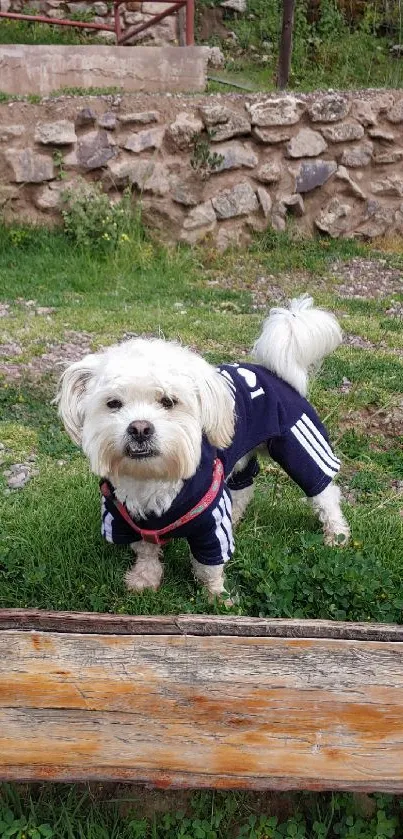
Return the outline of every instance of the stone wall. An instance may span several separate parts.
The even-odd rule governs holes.
[[[252,231],[271,227],[283,231],[290,215],[302,232],[312,234],[315,230],[333,237],[359,236],[367,239],[403,233],[403,92],[393,91],[369,91],[356,93],[318,93],[304,96],[220,95],[205,96],[155,95],[48,99],[37,105],[22,101],[0,104],[0,204],[7,219],[33,220],[44,223],[58,218],[63,192],[81,181],[99,181],[114,201],[129,184],[136,200],[142,199],[145,220],[164,240],[194,243],[206,240],[221,248],[250,239]]]
[[[91,2],[87,0],[34,0],[0,0],[2,10],[6,11],[38,14],[45,15],[54,19],[71,18],[90,20],[96,23],[114,25],[113,4],[108,0],[95,0]],[[120,6],[120,16],[121,26],[124,31],[130,27],[150,21],[153,15],[161,13],[172,4],[168,3],[144,2],[140,0],[128,0]],[[138,34],[135,38],[128,41],[129,45],[134,43],[139,44],[150,43],[156,46],[171,44],[178,44],[178,18],[176,14],[166,18],[154,26]],[[109,43],[116,43],[114,32],[86,30],[96,36]]]

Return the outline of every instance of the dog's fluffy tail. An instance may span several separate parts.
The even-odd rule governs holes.
[[[323,358],[335,350],[342,340],[342,331],[336,319],[332,314],[314,306],[312,297],[305,295],[290,301],[289,309],[277,307],[270,310],[269,316],[264,323],[262,333],[254,345],[252,354],[255,361],[269,369],[296,389],[301,394],[306,396],[309,374],[318,368]]]

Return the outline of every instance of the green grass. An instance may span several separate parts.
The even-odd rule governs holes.
[[[8,305],[8,316],[0,318],[1,362],[18,366],[22,378],[0,377],[0,505],[0,608],[13,606],[106,611],[146,614],[225,611],[224,606],[210,605],[191,575],[186,545],[175,541],[166,549],[166,576],[160,591],[137,596],[126,592],[122,578],[131,561],[130,551],[106,545],[101,539],[97,480],[90,474],[85,459],[64,433],[52,403],[58,369],[40,370],[42,353],[55,351],[63,359],[64,346],[79,336],[94,349],[119,339],[125,332],[166,335],[196,347],[212,361],[238,359],[252,344],[267,307],[255,308],[256,288],[275,288],[267,294],[267,306],[276,301],[276,288],[288,295],[310,290],[317,301],[338,313],[347,332],[371,338],[375,348],[362,350],[347,345],[327,360],[311,388],[312,400],[328,426],[344,466],[340,481],[348,499],[344,508],[352,526],[353,543],[343,550],[324,546],[318,523],[300,493],[274,464],[263,463],[255,499],[237,533],[237,551],[228,572],[230,588],[237,591],[240,603],[232,611],[252,615],[403,622],[403,591],[401,554],[403,501],[396,482],[403,479],[402,439],[374,422],[379,413],[397,410],[402,398],[401,330],[386,312],[391,301],[342,299],[333,263],[357,257],[377,259],[381,255],[351,241],[300,240],[292,234],[259,236],[247,251],[225,253],[158,247],[135,229],[117,251],[103,254],[78,248],[59,230],[0,227],[0,302]],[[54,839],[178,839],[223,839],[227,837],[317,839],[384,839],[403,835],[402,808],[398,799],[382,797],[359,799],[349,796],[269,796],[200,794],[182,801],[164,796],[159,806],[144,811],[145,793],[121,788],[48,787],[4,787],[0,789],[0,839],[9,835],[1,820],[21,821],[17,839],[40,839],[39,826],[48,824]],[[8,492],[3,470],[34,455],[38,474],[19,491]],[[400,253],[381,256],[403,273],[403,259]],[[344,377],[351,383],[348,393],[339,391]],[[18,345],[22,354],[14,356],[6,346]],[[41,315],[39,307],[52,307]]]

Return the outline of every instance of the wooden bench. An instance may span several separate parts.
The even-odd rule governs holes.
[[[0,610],[0,779],[5,780],[131,780],[162,787],[403,791],[403,626],[199,616],[138,617],[25,610]]]

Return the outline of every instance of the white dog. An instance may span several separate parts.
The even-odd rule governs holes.
[[[125,577],[130,590],[157,589],[162,579],[161,546],[172,537],[185,537],[190,547],[195,575],[214,597],[224,593],[224,566],[234,550],[232,527],[239,520],[253,494],[253,479],[259,470],[255,450],[263,446],[309,496],[324,528],[325,540],[330,544],[348,540],[349,529],[340,507],[340,491],[332,481],[341,466],[330,446],[325,429],[305,397],[309,371],[341,343],[341,330],[334,316],[313,306],[312,298],[304,297],[291,301],[290,309],[273,308],[253,349],[254,362],[213,367],[195,353],[175,343],[154,339],[133,339],[84,358],[68,367],[61,378],[58,396],[59,412],[67,431],[88,457],[92,471],[102,478],[102,533],[108,541],[131,545],[138,559]]]

